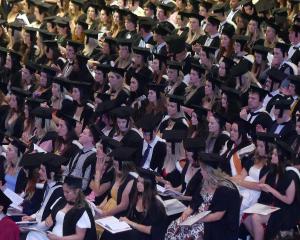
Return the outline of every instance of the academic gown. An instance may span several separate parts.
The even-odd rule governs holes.
[[[18,227],[15,222],[10,219],[9,217],[5,216],[4,218],[0,220],[0,240],[19,240],[20,238],[20,231]]]

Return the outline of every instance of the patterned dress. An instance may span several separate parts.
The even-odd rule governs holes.
[[[177,219],[170,224],[168,228],[165,236],[165,240],[201,240],[203,239],[204,229],[204,223],[202,222],[196,223],[191,226],[181,226],[179,225],[180,221],[180,218]],[[213,193],[208,193],[202,192],[200,193],[203,199],[203,202],[198,209],[199,213],[200,212],[207,210],[213,197]],[[198,212],[194,213],[197,214]]]

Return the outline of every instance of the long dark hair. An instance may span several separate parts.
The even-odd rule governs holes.
[[[135,184],[135,191],[133,195],[132,202],[131,200],[128,216],[131,217],[132,217],[134,213],[134,208],[135,208],[139,197],[141,197],[144,210],[144,217],[146,217],[153,203],[155,203],[157,199],[156,198],[156,188],[152,181],[151,180],[147,178],[143,178],[144,182],[144,191],[141,193],[139,193],[136,186],[137,182]]]
[[[73,208],[78,208],[76,209],[84,208],[88,206],[88,204],[85,200],[85,196],[82,191],[82,190],[66,183],[63,184],[65,184],[73,191],[78,191]]]

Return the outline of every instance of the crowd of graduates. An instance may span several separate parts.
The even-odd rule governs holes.
[[[98,240],[236,240],[241,239],[268,240],[286,237],[297,240],[300,218],[300,2],[296,0],[54,0],[1,0],[0,11],[0,240]],[[114,234],[100,227],[95,220],[113,216],[128,224],[132,230]],[[270,214],[247,214],[243,211],[257,203],[280,208]],[[175,198],[187,207],[179,214],[169,215],[164,200]],[[180,224],[200,212],[210,210],[209,214],[190,226]],[[14,192],[25,200],[17,207],[8,192]],[[161,189],[176,193],[167,197]]]

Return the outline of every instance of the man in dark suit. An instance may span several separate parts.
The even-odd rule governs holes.
[[[158,122],[155,117],[151,116],[146,116],[141,120],[141,125],[143,133],[143,144],[142,157],[139,163],[139,166],[146,169],[150,168],[158,172],[161,172],[166,154],[166,142],[162,139],[156,135],[156,130]]]
[[[203,45],[205,46],[219,48],[220,44],[220,35],[218,31],[220,21],[217,17],[213,16],[209,16],[207,19],[206,27],[205,28],[205,32],[208,34],[204,36],[202,36],[198,39],[198,43],[203,46]]]
[[[292,99],[281,99],[277,101],[274,103],[275,109],[274,113],[276,121],[272,126],[270,130],[270,134],[271,133],[278,135],[281,140],[291,144],[295,137],[296,137],[295,124],[293,120],[291,118],[291,112],[290,107],[292,103]]]

